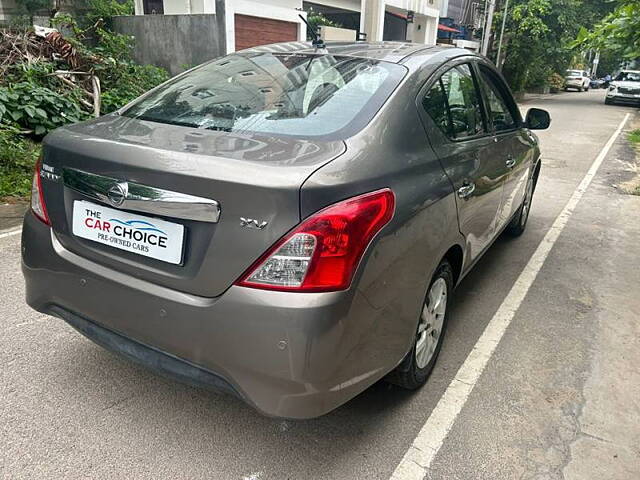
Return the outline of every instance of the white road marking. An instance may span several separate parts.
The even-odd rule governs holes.
[[[18,229],[10,230],[0,231],[0,239],[16,235],[20,234],[22,232],[22,228],[16,228]]]
[[[553,247],[579,202],[592,181],[596,173],[630,116],[628,112],[622,121],[597,156],[583,179],[541,242],[461,367],[391,476],[389,480],[420,480],[424,479],[435,456],[438,452],[487,364]]]

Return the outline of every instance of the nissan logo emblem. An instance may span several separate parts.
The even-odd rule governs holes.
[[[128,192],[128,186],[127,182],[121,182],[114,185],[108,190],[107,195],[109,201],[113,206],[117,207],[121,206],[124,202],[127,196]]]

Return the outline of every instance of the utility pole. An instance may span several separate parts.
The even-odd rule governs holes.
[[[481,53],[486,56],[488,52],[489,43],[494,11],[495,7],[495,0],[488,0],[489,5],[488,6],[488,10],[487,17],[485,23],[485,27],[483,30],[483,43]]]
[[[596,77],[599,61],[600,55],[599,50],[597,50],[594,57],[593,61],[593,65],[591,74],[593,78],[597,78]]]
[[[502,69],[501,60],[501,53],[503,41],[503,38],[505,27],[508,11],[509,0],[506,0],[505,5],[503,12],[503,16],[499,40],[498,49],[496,61],[496,65],[499,71],[503,70]]]
[[[484,44],[484,40],[486,33],[486,24],[488,9],[487,5],[488,1],[489,0],[484,0],[484,6],[482,14],[482,35],[480,41],[480,52],[482,52],[482,49]]]

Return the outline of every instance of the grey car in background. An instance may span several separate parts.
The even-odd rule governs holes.
[[[524,231],[541,164],[535,129],[549,126],[549,114],[532,108],[523,121],[507,85],[489,61],[466,50],[399,43],[332,43],[321,51],[306,43],[279,44],[242,51],[204,64],[165,83],[114,114],[56,130],[45,138],[43,156],[34,175],[31,211],[25,216],[22,240],[27,302],[34,309],[63,319],[93,341],[153,369],[187,382],[236,395],[266,415],[306,419],[328,413],[382,378],[412,390],[425,383],[442,346],[453,289],[503,230],[517,236]]]

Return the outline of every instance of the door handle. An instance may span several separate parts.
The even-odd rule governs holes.
[[[476,187],[475,183],[465,183],[464,185],[460,187],[457,191],[457,196],[458,194],[459,198],[464,199],[468,197],[474,192]]]
[[[507,167],[508,168],[510,169],[514,167],[516,163],[516,160],[510,155],[509,154],[505,163]]]

